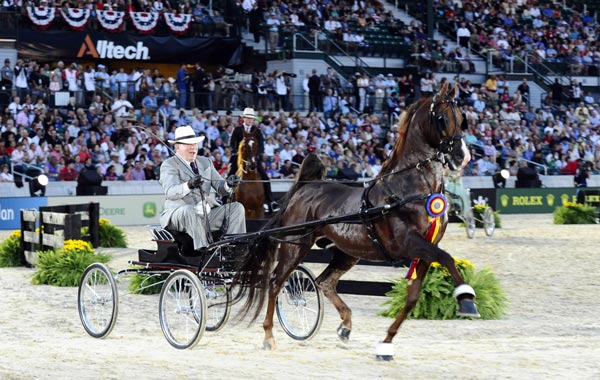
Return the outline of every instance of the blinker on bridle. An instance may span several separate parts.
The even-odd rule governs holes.
[[[457,128],[463,128],[465,120],[463,114],[463,123],[461,123],[461,127],[458,127],[458,116],[453,107],[457,105],[456,100],[447,98],[441,101],[437,101],[438,94],[435,94],[430,107],[430,111],[431,125],[435,125],[437,131],[441,138],[438,144],[438,150],[444,154],[449,154],[452,150],[455,142],[459,141],[462,138],[460,133],[456,134]],[[443,126],[447,126],[447,117],[444,111],[452,107],[452,113],[454,117],[454,133],[448,137],[446,130]],[[435,110],[435,107],[439,105],[443,105],[447,105],[438,114]]]

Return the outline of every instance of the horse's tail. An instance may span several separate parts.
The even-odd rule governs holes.
[[[244,298],[246,299],[241,310],[241,317],[246,316],[254,308],[253,321],[259,316],[270,288],[273,266],[278,260],[278,241],[267,234],[258,237],[250,245],[248,251],[243,259],[234,279],[234,285],[238,285],[238,290],[233,298],[233,302],[237,302]],[[296,191],[309,182],[323,179],[325,174],[325,167],[317,155],[310,153],[303,161],[293,185],[281,201],[280,209],[260,230],[267,230],[281,226],[281,221],[291,198]]]

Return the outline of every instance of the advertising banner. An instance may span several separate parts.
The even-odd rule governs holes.
[[[7,197],[5,198],[0,198],[0,230],[16,230],[20,229],[20,211],[33,209],[37,211],[40,206],[47,206],[47,197]]]
[[[496,196],[496,209],[502,213],[507,214],[538,213],[550,213],[554,212],[555,208],[561,206],[566,202],[577,202],[577,188],[517,188],[515,189],[497,189]]]
[[[71,204],[79,204],[89,202],[98,202],[100,206],[100,218],[106,218],[113,224],[118,226],[158,224],[164,201],[164,195],[114,195],[110,196],[88,196],[66,197],[48,197],[48,205],[53,206]]]
[[[47,31],[43,33],[33,30],[22,29],[17,40],[17,47],[20,56],[40,61],[57,60],[123,60],[145,62],[174,63],[199,63],[209,65],[226,64],[230,66],[241,64],[242,46],[238,38],[179,38],[175,36],[134,35],[126,33],[109,33],[102,31],[85,31],[81,32],[69,31]]]

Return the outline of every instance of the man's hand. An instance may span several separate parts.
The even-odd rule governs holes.
[[[201,187],[203,183],[203,179],[202,177],[198,175],[190,179],[187,183],[188,187],[190,190]]]
[[[227,185],[231,188],[233,188],[237,187],[241,183],[241,179],[239,176],[235,175],[231,175],[227,177],[226,181]]]

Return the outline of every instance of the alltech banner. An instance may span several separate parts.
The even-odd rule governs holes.
[[[236,65],[241,64],[242,46],[239,40],[235,38],[180,38],[173,36],[143,36],[124,33],[89,32],[59,31],[40,31],[21,29],[17,43],[19,56],[39,61],[58,60],[123,60],[145,62],[172,63],[199,63],[209,65],[225,64],[230,65]]]
[[[516,188],[514,189],[497,189],[496,196],[496,209],[502,213],[507,214],[538,213],[550,213],[554,212],[555,208],[561,206],[566,202],[577,202],[577,188],[537,188],[533,189],[523,188]],[[592,189],[582,189],[589,191],[585,201],[587,203],[598,203],[598,195],[594,195],[596,188]]]

